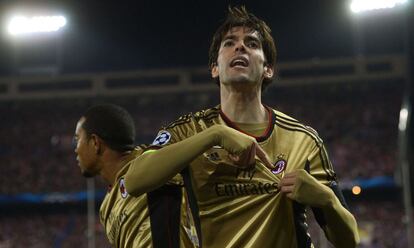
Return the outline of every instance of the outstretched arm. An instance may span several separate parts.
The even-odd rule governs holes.
[[[263,161],[266,166],[273,166],[264,152],[253,138],[228,127],[221,125],[215,125],[184,140],[157,150],[151,150],[144,153],[135,159],[129,169],[125,176],[126,189],[131,195],[136,196],[155,189],[161,186],[187,166],[190,162],[213,146],[217,145],[222,146],[225,150],[229,152],[229,156],[238,166],[243,167],[254,165],[256,155]]]
[[[301,169],[296,171],[286,174],[280,183],[281,192],[285,194],[290,199],[298,202],[302,204],[321,209],[326,224],[323,228],[327,237],[335,247],[340,247],[349,248],[356,247],[359,241],[359,238],[356,221],[352,214],[343,206],[331,188],[317,181],[314,177],[304,170]]]

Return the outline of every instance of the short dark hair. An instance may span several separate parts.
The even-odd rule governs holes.
[[[91,107],[87,110],[83,116],[85,119],[82,126],[89,138],[91,134],[95,134],[103,140],[112,149],[119,152],[131,151],[135,145],[135,127],[134,122],[130,114],[123,108],[117,105],[111,104],[102,104]]]
[[[260,41],[261,41],[266,61],[265,62],[268,66],[275,67],[276,59],[277,55],[275,43],[273,38],[271,35],[271,29],[265,22],[246,10],[245,6],[237,7],[228,7],[228,14],[226,19],[216,31],[214,35],[210,46],[209,53],[209,65],[210,69],[217,64],[218,54],[222,40],[226,34],[231,28],[240,26],[249,28],[258,32]],[[264,90],[273,80],[271,79],[263,79],[262,89]]]

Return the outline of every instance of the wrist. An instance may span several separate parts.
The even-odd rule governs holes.
[[[221,141],[220,143],[221,137],[221,130],[219,125],[215,125],[205,130],[206,134],[207,137],[206,137],[209,141],[209,146],[221,145]]]
[[[321,207],[325,209],[330,209],[334,208],[334,207],[339,201],[336,197],[334,193],[329,187],[324,185],[326,187],[325,190],[325,195],[324,199],[325,199],[323,206]]]

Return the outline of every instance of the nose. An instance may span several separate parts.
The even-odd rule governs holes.
[[[235,47],[235,51],[238,52],[244,52],[246,51],[246,47],[245,47],[243,42],[238,42]]]

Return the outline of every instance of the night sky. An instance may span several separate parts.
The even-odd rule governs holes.
[[[272,29],[277,45],[279,62],[319,57],[328,58],[343,56],[354,56],[357,52],[367,55],[397,53],[402,52],[400,13],[377,13],[357,18],[349,13],[349,1],[331,0],[249,1],[141,1],[137,0],[101,1],[94,0],[76,1],[61,1],[57,0],[53,2],[54,8],[67,16],[69,22],[64,31],[62,39],[63,57],[62,67],[63,73],[108,71],[153,68],[207,66],[208,50],[211,37],[225,15],[227,6],[244,4],[250,11],[267,22]],[[12,41],[2,33],[0,44],[0,76],[6,76],[13,73],[12,54]],[[0,7],[2,18],[2,29],[4,29],[7,14],[11,7],[16,5],[29,6],[25,1],[10,1],[2,0]],[[32,1],[31,4],[51,5],[44,1]],[[42,49],[37,49],[37,54],[43,54]]]

